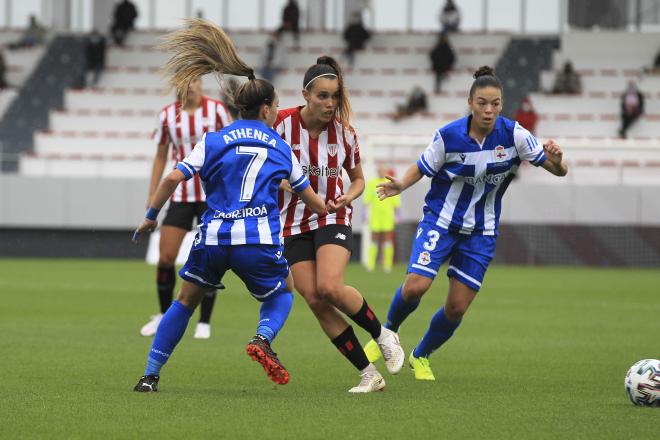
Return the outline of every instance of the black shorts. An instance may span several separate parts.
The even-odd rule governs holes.
[[[162,223],[162,226],[170,226],[180,228],[191,232],[193,225],[193,221],[196,217],[198,225],[203,214],[207,208],[207,204],[204,202],[170,202],[166,215]]]
[[[334,224],[330,224],[318,229],[295,235],[284,238],[284,254],[290,266],[298,262],[305,261],[316,261],[316,251],[323,245],[330,244],[335,244],[343,247],[352,253],[353,241],[352,230],[350,226]]]

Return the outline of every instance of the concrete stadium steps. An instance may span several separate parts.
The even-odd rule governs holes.
[[[61,111],[51,112],[49,116],[49,126],[51,131],[56,132],[61,132],[69,130],[73,127],[84,127],[84,130],[96,130],[100,132],[113,130],[114,131],[144,132],[151,128],[155,128],[157,121],[157,112],[148,110],[143,113],[139,112],[128,111],[118,112],[114,114],[106,111],[94,112],[89,111],[79,112],[71,112]]]
[[[407,94],[410,90],[403,87],[419,85],[429,92],[433,90],[434,76],[430,70],[419,68],[385,68],[379,69],[363,68],[353,70],[345,76],[345,81],[352,93],[367,93],[371,90],[386,91],[400,91]],[[102,89],[125,88],[131,89],[142,88],[149,90],[166,88],[166,84],[162,76],[154,70],[142,69],[131,71],[124,69],[110,69],[102,76],[98,86]],[[461,92],[466,95],[473,79],[472,72],[464,69],[454,71],[442,82],[442,89],[452,92]],[[278,75],[274,82],[277,89],[290,88],[301,91],[304,69],[299,73],[289,69],[284,73]],[[204,88],[209,89],[217,85],[216,78],[210,74],[202,78]]]
[[[637,82],[639,88],[643,91],[656,91],[660,90],[660,76],[646,76],[640,79],[638,75],[621,75],[617,73],[612,75],[600,75],[602,74],[588,76],[582,75],[582,81],[583,91],[587,92],[592,91],[597,91],[622,93],[626,87],[629,81],[633,80]],[[556,76],[556,72],[550,72],[546,71],[541,74],[541,82],[543,90],[551,90]]]
[[[400,33],[378,33],[373,34],[367,45],[367,49],[392,51],[410,49],[429,49],[437,42],[437,34],[431,33],[406,34]],[[476,34],[457,34],[451,36],[451,43],[458,52],[469,53],[483,47],[491,51],[503,50],[511,37],[504,34],[498,35],[474,33]],[[299,46],[301,51],[317,53],[327,49],[344,49],[345,43],[341,35],[337,33],[328,33],[320,32],[308,33],[302,32]],[[268,38],[268,33],[227,32],[238,50],[262,50]],[[135,32],[130,34],[125,46],[128,49],[153,50],[161,43],[164,33],[148,32]],[[283,43],[288,50],[297,50],[291,38],[284,38]]]
[[[140,106],[134,109],[139,112],[150,110],[156,112],[172,101],[173,97],[157,94],[158,89],[145,89],[116,88],[108,90],[102,89],[91,90],[67,91],[65,95],[65,105],[67,110],[77,110],[84,109],[92,111],[108,110],[112,114],[116,114],[115,109],[127,109],[134,103]],[[351,101],[353,109],[356,113],[364,112],[371,113],[390,113],[395,110],[397,104],[404,102],[408,91],[401,90],[394,93],[386,93],[379,90],[370,90],[365,97],[362,93],[354,94]],[[440,112],[450,108],[453,112],[467,109],[467,91],[459,91],[451,95],[449,93],[428,97],[429,112]],[[284,108],[304,104],[300,89],[281,89],[280,94],[280,108]],[[207,90],[209,96],[216,97],[217,93]]]
[[[533,94],[530,96],[538,114],[541,115],[546,114],[563,113],[571,115],[593,113],[593,114],[608,113],[619,115],[620,105],[620,97],[618,92],[613,95],[604,93],[597,95],[590,93],[585,93],[580,95],[555,95]],[[648,97],[645,102],[645,112],[651,114],[660,113],[660,90],[646,93]]]
[[[551,137],[570,136],[574,136],[598,138],[617,137],[620,126],[618,115],[600,114],[602,115],[593,115],[594,119],[589,120],[585,119],[561,120],[540,120],[537,125],[536,130],[537,135],[544,138]],[[628,129],[628,137],[640,139],[656,139],[660,138],[660,114],[644,116]],[[607,117],[602,120],[598,120],[599,116]]]
[[[29,155],[21,158],[19,165],[19,174],[27,176],[76,177],[109,178],[129,178],[144,179],[150,176],[153,157],[143,155],[106,157],[74,155]]]
[[[79,155],[87,157],[91,155],[99,155],[99,157],[111,157],[115,155],[136,155],[153,156],[156,147],[150,137],[151,132],[147,131],[124,132],[91,130],[78,132],[74,131],[46,133],[42,132],[35,135],[35,154],[50,154]]]

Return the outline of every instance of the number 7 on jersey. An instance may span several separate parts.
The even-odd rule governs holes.
[[[266,148],[253,146],[238,146],[236,149],[237,154],[243,154],[252,156],[243,176],[241,188],[240,201],[243,202],[249,202],[252,198],[257,176],[260,170],[266,161],[268,152]]]

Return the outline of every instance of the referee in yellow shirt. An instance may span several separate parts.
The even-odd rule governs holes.
[[[369,180],[366,186],[363,199],[365,204],[369,209],[369,225],[371,232],[371,242],[369,248],[368,262],[366,267],[368,271],[373,271],[375,268],[380,247],[383,270],[388,273],[392,270],[394,253],[393,241],[394,236],[396,209],[400,206],[400,196],[390,197],[380,202],[376,194],[377,185],[389,181],[386,177],[388,170],[382,164],[378,168],[378,176]]]

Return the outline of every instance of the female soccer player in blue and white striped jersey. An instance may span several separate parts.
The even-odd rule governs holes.
[[[137,229],[136,234],[155,229],[158,212],[180,183],[199,175],[205,186],[208,206],[186,263],[179,273],[183,281],[179,294],[161,320],[148,356],[146,370],[133,390],[140,392],[156,392],[161,369],[184,334],[189,318],[208,290],[218,286],[224,273],[231,269],[245,284],[252,296],[262,303],[256,335],[248,343],[246,350],[252,359],[260,363],[271,380],[280,384],[288,383],[289,374],[271,348],[271,343],[286,321],[292,306],[292,279],[283,251],[278,203],[279,184],[285,178],[301,199],[317,214],[325,212],[325,203],[313,190],[291,148],[272,127],[277,117],[278,98],[271,83],[255,78],[253,70],[240,60],[232,43],[222,30],[208,21],[196,19],[188,21],[188,27],[169,35],[168,48],[174,53],[165,69],[171,75],[170,84],[181,90],[193,79],[214,71],[248,77],[248,81],[239,87],[235,100],[242,118],[217,132],[207,133],[195,147],[158,186],[144,220]]]
[[[405,281],[396,291],[389,309],[386,327],[396,332],[403,322],[417,307],[421,298],[430,287],[441,265],[448,260],[449,291],[444,306],[434,316],[426,333],[409,356],[409,362],[418,380],[435,380],[427,358],[451,337],[480,288],[487,268],[494,254],[500,214],[502,197],[522,160],[544,168],[554,175],[563,176],[569,172],[560,148],[552,139],[543,145],[527,130],[514,121],[499,116],[502,109],[502,85],[491,67],[483,66],[476,71],[467,101],[472,113],[439,129],[434,134],[431,142],[417,162],[408,169],[400,181],[388,176],[389,182],[380,184],[377,191],[380,200],[399,194],[425,176],[432,178],[431,187],[426,196],[422,219],[419,223],[412,249]],[[374,341],[370,341],[364,349],[372,363],[381,355]]]

